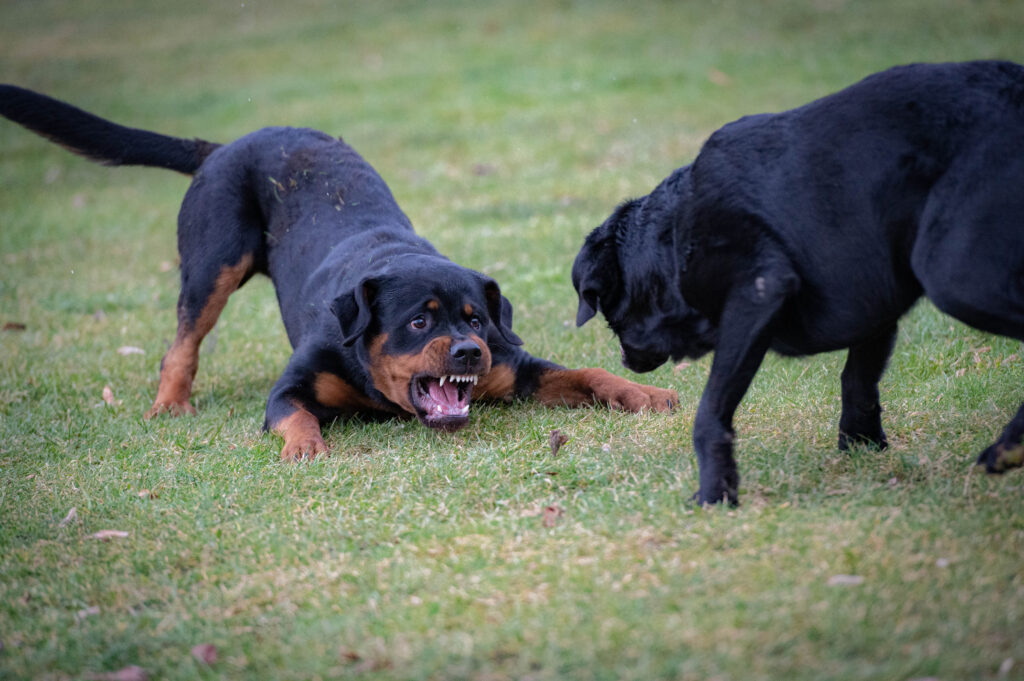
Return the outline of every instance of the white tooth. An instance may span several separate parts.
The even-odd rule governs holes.
[[[472,383],[475,385],[477,385],[479,377],[477,376],[473,376],[472,379]]]
[[[447,378],[447,376],[442,376],[440,379],[440,386],[444,387],[443,386]]]

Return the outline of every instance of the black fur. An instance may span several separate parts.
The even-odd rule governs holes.
[[[624,365],[645,372],[672,358],[696,357],[715,349],[711,373],[696,415],[693,438],[700,469],[699,503],[736,502],[739,478],[733,454],[733,414],[768,349],[796,356],[846,348],[850,349],[843,375],[839,446],[844,449],[854,442],[886,447],[877,388],[895,341],[898,320],[923,293],[940,309],[979,329],[1024,341],[1024,68],[1005,61],[900,66],[872,76],[844,90],[791,111],[745,117],[714,132],[693,163],[675,171],[648,196],[624,204],[587,238],[572,270],[580,300],[578,325],[601,311],[621,341]],[[978,459],[992,473],[1020,466],[1024,457],[1024,404],[999,438]]]
[[[81,155],[106,164],[159,166],[195,176],[180,208],[178,231],[181,274],[177,335],[161,365],[160,388],[149,414],[193,412],[190,402],[200,343],[215,323],[229,295],[256,273],[271,277],[294,354],[267,401],[266,426],[285,437],[282,459],[294,459],[326,452],[319,425],[342,415],[358,412],[414,415],[430,427],[451,430],[467,424],[470,395],[488,400],[532,396],[547,404],[609,404],[631,410],[670,408],[677,401],[673,392],[642,386],[595,369],[569,370],[526,353],[512,328],[512,308],[493,279],[453,263],[417,234],[378,173],[350,145],[316,130],[279,127],[261,129],[223,146],[201,140],[187,140],[121,126],[44,95],[10,85],[0,87],[0,114]]]

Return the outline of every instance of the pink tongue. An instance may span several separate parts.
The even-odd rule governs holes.
[[[450,406],[456,406],[460,404],[458,392],[458,387],[451,382],[447,382],[443,387],[436,379],[430,382],[428,389],[430,396],[436,402]]]

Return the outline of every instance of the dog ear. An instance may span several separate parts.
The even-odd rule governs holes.
[[[342,333],[342,344],[347,347],[352,346],[366,330],[372,320],[372,311],[371,306],[378,289],[377,279],[365,278],[351,290],[339,296],[333,300],[330,306],[331,311],[338,319]]]
[[[613,271],[607,268],[614,265],[603,261],[608,260],[607,253],[609,246],[606,240],[592,239],[601,230],[601,227],[589,237],[575,260],[572,270],[572,280],[579,297],[579,301],[576,319],[576,326],[580,327],[596,315],[599,308],[599,292],[603,287],[604,279],[613,275]]]
[[[576,326],[580,327],[590,320],[596,315],[598,303],[597,294],[592,290],[585,290],[579,294],[579,302],[576,319]]]
[[[488,305],[488,315],[504,340],[510,344],[518,346],[524,343],[512,330],[512,306],[509,300],[501,294],[499,285],[492,279],[483,276],[485,297]]]
[[[574,262],[572,270],[572,282],[579,296],[576,325],[581,326],[594,317],[600,308],[600,300],[603,296],[607,305],[609,298],[616,301],[622,278],[618,255],[620,239],[627,231],[641,203],[637,198],[621,203],[605,221],[588,235]]]

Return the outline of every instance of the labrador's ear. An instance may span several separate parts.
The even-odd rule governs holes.
[[[342,334],[342,344],[347,347],[352,346],[363,334],[369,326],[372,320],[372,303],[377,293],[379,282],[374,278],[365,278],[351,290],[339,296],[332,301],[330,308],[332,312],[338,319]]]
[[[500,288],[496,281],[487,277],[482,277],[484,285],[484,292],[488,307],[488,311],[491,321],[498,330],[503,339],[510,344],[518,346],[524,343],[512,330],[512,306],[508,299],[501,294]]]
[[[598,300],[596,292],[592,289],[585,289],[579,293],[579,301],[576,319],[576,326],[580,327],[596,315],[598,306]]]
[[[581,326],[594,317],[600,309],[600,300],[603,293],[616,290],[619,280],[619,268],[614,235],[615,220],[622,211],[621,207],[611,218],[591,233],[585,241],[573,264],[572,273],[572,281],[579,298],[576,320],[577,327]]]

